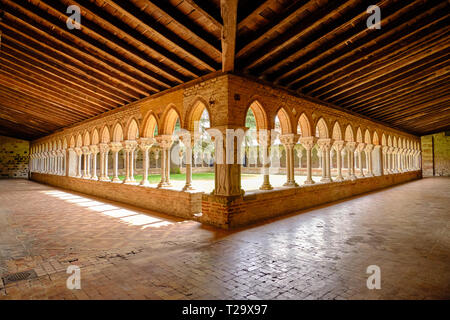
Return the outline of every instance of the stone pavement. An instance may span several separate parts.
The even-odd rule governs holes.
[[[226,231],[132,207],[47,186],[25,180],[0,180],[0,272],[2,276],[20,271],[35,270],[37,278],[15,282],[5,285],[0,280],[0,299],[384,299],[450,299],[450,178],[428,178],[311,209],[253,226],[233,231]],[[70,264],[81,267],[81,290],[69,290],[66,286],[67,275],[66,270]],[[365,283],[369,276],[365,271],[370,264],[381,268],[381,290],[369,290]]]

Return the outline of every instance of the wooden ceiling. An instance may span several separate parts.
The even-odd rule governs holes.
[[[347,109],[417,135],[450,129],[449,40],[449,1],[419,1],[395,0],[373,1],[381,8],[381,30],[366,27],[368,1],[239,0],[236,14],[232,4],[235,0],[222,0],[223,10],[220,0],[59,0],[1,0],[0,98],[0,134],[28,139],[34,139],[145,97],[221,69],[246,74]],[[81,29],[69,30],[66,25],[68,5],[78,5],[81,9]]]

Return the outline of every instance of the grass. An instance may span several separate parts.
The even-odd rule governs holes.
[[[214,180],[214,174],[213,172],[210,172],[206,173],[193,173],[192,175],[192,179],[195,180]],[[185,181],[187,175],[183,174],[170,174],[170,178],[171,180],[180,181]],[[149,174],[149,175],[148,179],[150,183],[157,183],[161,180],[161,176],[159,174],[157,175],[153,174]],[[242,179],[249,178],[253,178],[259,175],[251,174],[242,174]],[[139,182],[140,181],[142,180],[142,175],[134,175],[135,180]],[[119,175],[119,179],[123,181],[125,177],[124,175]],[[114,176],[110,176],[111,180]]]

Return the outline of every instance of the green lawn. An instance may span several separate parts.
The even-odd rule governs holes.
[[[193,180],[214,180],[214,173],[210,172],[208,173],[193,173],[192,176]],[[170,179],[173,180],[185,181],[186,177],[185,174],[170,174]],[[150,183],[157,183],[161,180],[161,176],[159,174],[157,175],[153,174],[149,174],[149,178],[148,179]],[[242,177],[243,179],[256,177],[258,175],[252,174],[243,174]],[[134,175],[135,180],[139,182],[140,181],[142,180],[142,175]],[[119,180],[124,180],[125,176],[121,175],[119,175]],[[110,179],[114,178],[110,175]]]

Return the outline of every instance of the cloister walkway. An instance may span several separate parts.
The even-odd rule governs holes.
[[[429,178],[411,182],[361,196],[300,212],[254,226],[233,231],[226,231],[132,207],[24,180],[0,180],[0,275],[33,269],[38,277],[5,285],[0,281],[0,299],[216,299],[318,299],[373,299],[450,298],[450,210],[450,178]],[[81,266],[81,290],[68,290],[66,268],[71,264]],[[381,270],[381,290],[369,290],[366,286],[368,265],[378,265]]]

